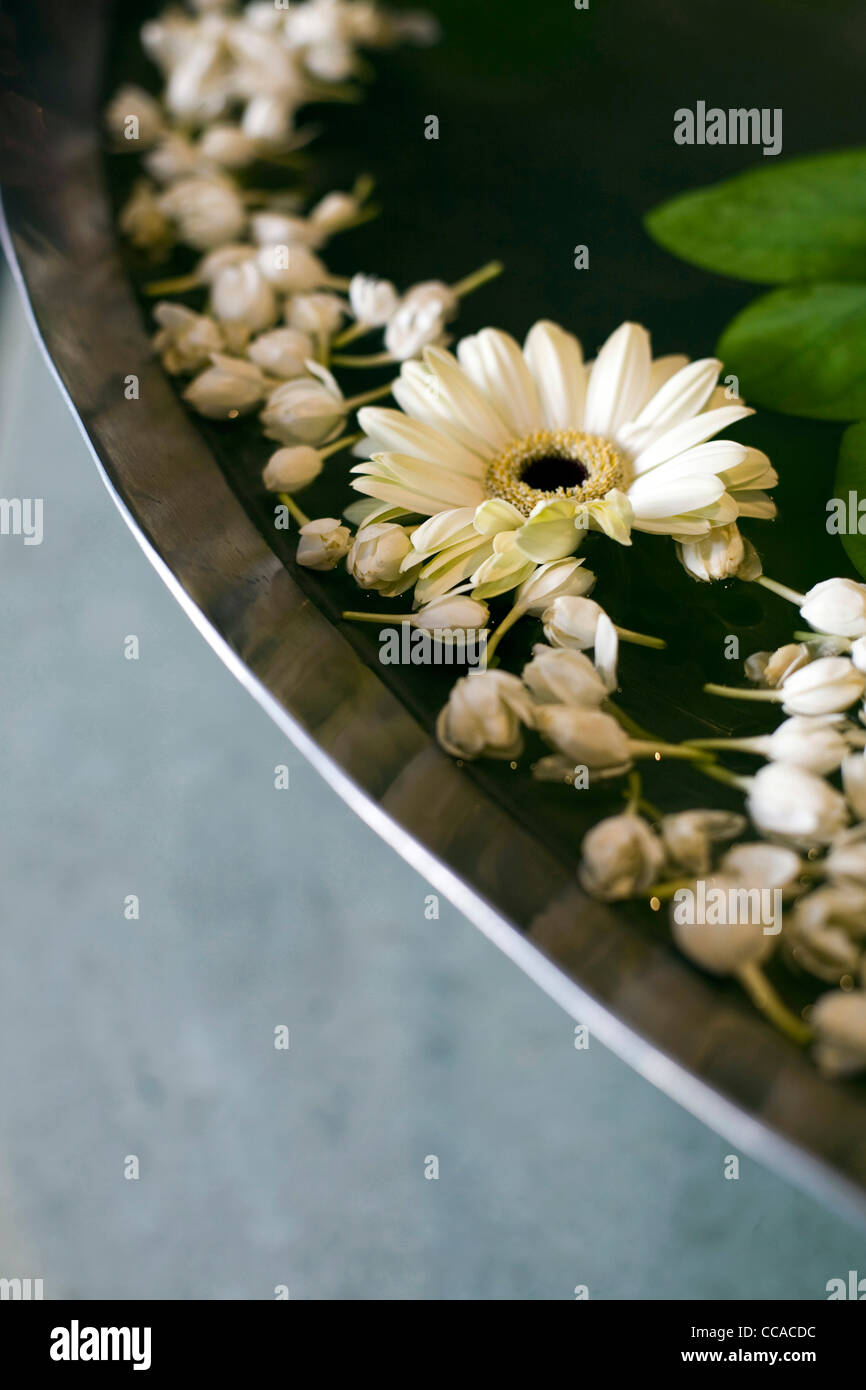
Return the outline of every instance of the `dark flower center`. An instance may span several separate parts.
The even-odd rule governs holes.
[[[580,487],[589,477],[589,469],[578,459],[550,454],[530,461],[522,475],[521,481],[530,487],[542,492],[555,492],[558,488],[570,489]]]

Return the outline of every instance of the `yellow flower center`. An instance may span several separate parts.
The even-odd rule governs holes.
[[[602,437],[569,429],[536,431],[515,441],[489,465],[485,478],[487,496],[506,500],[528,517],[540,500],[571,499],[579,503],[603,497],[606,493],[622,484],[624,476],[624,458],[610,441]]]

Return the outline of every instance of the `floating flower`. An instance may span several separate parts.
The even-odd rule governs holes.
[[[752,412],[739,405],[707,408],[721,366],[714,358],[688,365],[678,358],[651,361],[648,334],[635,324],[623,324],[604,345],[591,369],[586,369],[578,340],[554,324],[541,322],[530,331],[523,352],[509,335],[489,328],[460,342],[456,358],[437,347],[426,348],[421,362],[405,362],[393,392],[404,413],[376,408],[361,412],[360,423],[372,443],[373,458],[356,466],[355,489],[424,516],[496,502],[500,510],[484,515],[484,540],[489,544],[502,532],[515,532],[509,544],[538,562],[563,558],[575,551],[587,527],[602,529],[604,522],[627,541],[629,528],[668,534],[682,541],[708,535],[712,527],[732,523],[745,505],[726,490],[730,482],[740,497],[765,480],[763,473],[737,473],[745,463],[753,468],[749,450],[730,441],[712,441],[713,435]],[[512,560],[510,588],[522,581],[518,564]]]
[[[736,523],[732,522],[727,525],[715,527],[705,536],[692,541],[678,544],[677,554],[684,567],[693,578],[704,582],[725,580],[736,577],[746,580],[755,580],[761,573],[761,562],[752,544],[742,536]]]
[[[243,203],[236,189],[229,181],[216,177],[193,177],[178,180],[159,196],[159,208],[176,223],[179,239],[198,250],[206,251],[236,240],[245,228],[247,217]]]
[[[217,353],[212,355],[212,366],[193,379],[183,393],[185,400],[200,414],[211,419],[226,420],[248,413],[260,403],[268,389],[266,380],[258,367],[244,360]]]
[[[631,766],[633,753],[632,742],[614,718],[601,710],[581,707],[571,704],[551,704],[539,705],[535,715],[535,727],[548,744],[574,767],[581,766],[601,776],[610,777],[622,774]]]
[[[471,673],[457,681],[437,721],[437,736],[442,747],[453,756],[469,760],[482,756],[512,760],[520,756],[523,748],[522,725],[531,727],[533,718],[532,701],[518,677],[505,672],[485,670]]]
[[[675,894],[671,906],[671,932],[679,949],[704,970],[717,975],[739,974],[747,967],[760,965],[774,950],[777,938],[764,930],[767,924],[757,920],[730,919],[731,914],[721,911],[715,913],[709,907],[702,917],[699,912],[685,913],[679,896]],[[719,873],[704,881],[705,900],[709,903],[712,894],[719,893],[727,903],[737,902],[743,887],[735,878]]]
[[[310,485],[321,473],[324,461],[321,452],[309,446],[298,445],[282,447],[273,453],[263,471],[262,477],[265,487],[271,491],[293,494]]]
[[[534,698],[541,703],[561,703],[591,708],[600,706],[609,693],[607,687],[590,660],[580,652],[566,649],[556,650],[538,643],[533,649],[533,659],[523,667],[522,679]]]
[[[395,314],[399,301],[396,289],[390,281],[357,273],[351,280],[349,288],[349,299],[353,315],[359,323],[372,327],[381,327]]]
[[[854,725],[848,725],[839,714],[810,716],[800,715],[789,717],[771,734],[739,738],[699,739],[689,741],[690,746],[709,749],[723,748],[728,750],[753,753],[768,759],[793,764],[821,776],[837,771],[849,754],[853,739],[860,740],[863,735],[854,733]],[[866,775],[866,762],[860,757]]]
[[[174,375],[198,372],[209,364],[214,353],[218,353],[224,345],[223,334],[213,319],[206,315],[199,314],[183,306],[163,301],[155,306],[154,317],[161,326],[154,338],[153,342],[166,370]]]
[[[211,286],[210,307],[212,314],[222,323],[239,328],[247,335],[258,333],[272,325],[278,317],[277,302],[272,288],[254,261],[245,260],[234,264],[228,264],[216,273]]]
[[[140,87],[129,83],[119,89],[106,107],[106,125],[118,149],[140,151],[149,147],[158,139],[164,128],[164,117],[160,103]]]
[[[846,578],[831,578],[817,584],[806,593],[800,606],[801,617],[815,630],[851,639],[866,636],[866,585]]]
[[[665,863],[665,849],[646,821],[636,814],[628,812],[601,821],[585,835],[581,849],[581,861],[578,873],[581,884],[593,897],[602,901],[618,901],[646,892],[659,878]]]
[[[300,528],[300,538],[296,554],[297,563],[308,568],[321,571],[333,570],[348,551],[351,543],[351,531],[334,518],[322,518],[306,522]]]
[[[784,711],[789,714],[816,716],[843,712],[863,696],[866,678],[847,657],[829,656],[816,659],[803,666],[789,669],[780,685],[773,689],[745,690],[709,683],[704,686],[705,691],[728,698],[769,701],[782,703]]]
[[[844,976],[856,973],[863,950],[863,939],[866,934],[866,888],[856,883],[843,883],[823,886],[798,899],[786,923],[786,947],[796,963],[824,981],[837,984]]]
[[[316,445],[332,437],[343,421],[347,407],[337,382],[327,370],[311,361],[308,366],[310,375],[285,382],[271,392],[260,418],[266,437],[285,443],[301,442]]]
[[[762,834],[807,847],[829,844],[848,822],[848,814],[844,799],[834,788],[814,774],[792,764],[770,763],[758,772],[748,785],[748,812],[755,826]]]
[[[361,588],[375,590],[387,596],[396,596],[410,587],[413,581],[412,572],[401,572],[402,561],[412,552],[411,541],[404,527],[391,523],[379,523],[360,527],[347,557],[347,569]]]
[[[298,330],[286,327],[274,329],[255,338],[249,345],[247,351],[248,357],[270,375],[288,380],[307,374],[307,361],[313,357],[314,350],[311,338]]]
[[[746,819],[740,814],[717,810],[696,809],[664,816],[660,823],[661,840],[668,856],[677,869],[690,874],[707,874],[711,868],[714,849],[717,844],[732,840],[746,828]]]

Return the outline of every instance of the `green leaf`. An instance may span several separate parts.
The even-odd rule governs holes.
[[[807,280],[866,281],[866,150],[857,149],[775,163],[769,162],[717,185],[679,196],[651,211],[644,220],[649,234],[668,251],[706,270],[749,281],[776,283]]]
[[[740,389],[746,399],[786,414],[831,420],[850,420],[866,416],[866,285],[820,284],[776,290],[755,300],[727,326],[716,349],[727,370],[737,375]]]
[[[860,534],[856,528],[860,522],[857,506],[860,499],[866,500],[866,421],[849,426],[842,437],[834,487],[836,498],[841,500],[844,510],[843,524],[837,530],[847,555],[861,576],[866,577],[866,534]],[[852,508],[850,494],[855,494]],[[866,516],[862,521],[866,528]],[[828,527],[832,524],[828,517]]]

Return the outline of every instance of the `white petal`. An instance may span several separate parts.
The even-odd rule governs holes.
[[[486,467],[486,463],[441,430],[415,420],[399,411],[378,407],[364,407],[358,414],[359,424],[372,443],[370,453],[396,451],[438,465],[442,465],[470,477],[481,477]]]
[[[524,345],[524,354],[537,388],[544,425],[550,429],[582,428],[587,375],[584,369],[581,345],[575,337],[550,321],[539,321],[531,328]]]
[[[710,438],[730,425],[754,413],[750,408],[732,405],[712,411],[704,412],[668,431],[634,458],[632,465],[634,473],[640,474]]]
[[[708,505],[717,500],[725,491],[723,483],[714,475],[706,476],[691,476],[656,485],[651,477],[638,479],[627,492],[637,520],[656,520],[666,517],[674,517]]]
[[[650,340],[647,331],[639,325],[625,322],[611,335],[600,350],[590,376],[585,406],[584,428],[587,432],[608,436],[613,436],[619,426],[633,420],[645,396],[651,362]]]
[[[541,408],[535,384],[517,342],[509,334],[488,328],[473,336],[465,338],[458,344],[457,354],[460,365],[472,381],[493,404],[508,427],[518,436],[540,429],[542,423]]]
[[[652,397],[632,424],[626,424],[619,432],[619,438],[633,453],[645,449],[664,432],[691,418],[702,410],[712,391],[722,364],[716,359],[704,359],[689,364],[673,375]]]

